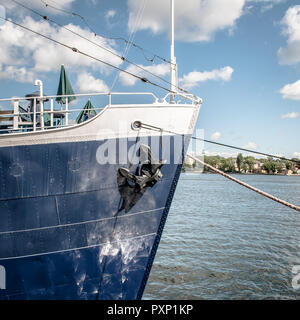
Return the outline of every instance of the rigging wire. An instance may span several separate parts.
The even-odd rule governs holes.
[[[300,159],[298,160],[291,159],[266,153],[261,152],[253,150],[235,146],[227,144],[217,142],[193,136],[192,135],[190,139],[197,140],[221,146],[238,150],[247,152],[261,155],[269,157],[276,158],[281,160],[288,161],[295,163],[300,164]],[[158,131],[162,132],[163,131],[167,133],[171,133],[171,134],[184,136],[184,134],[180,134],[180,133],[169,130],[168,130],[147,124],[143,123],[140,121],[135,121],[134,124],[133,124],[135,128],[141,128]]]
[[[93,32],[95,36],[100,36],[107,39],[124,41],[126,45],[131,45],[141,51],[144,57],[147,61],[154,62],[155,58],[159,59],[167,63],[172,64],[174,64],[172,62],[167,59],[156,54],[147,49],[146,49],[135,43],[131,40],[128,40],[123,37],[111,37],[100,35],[97,34],[89,24],[85,18],[81,15],[75,12],[64,10],[66,9],[59,8],[54,6],[43,0],[40,0],[45,6],[64,13],[74,16],[76,16],[81,19],[88,28]],[[151,59],[146,56],[144,52],[147,52],[154,56]],[[53,0],[50,1],[58,5],[58,3]]]
[[[116,56],[125,62],[126,62],[133,65],[139,69],[164,82],[170,85],[170,82],[167,80],[158,75],[157,75],[143,67],[114,52],[114,51],[108,49],[78,33],[70,29],[51,19],[47,16],[43,15],[40,13],[15,0],[11,0],[26,9],[41,17],[45,20],[57,25],[62,28],[97,46],[106,51]],[[175,88],[184,93],[191,95],[195,97],[193,94],[186,90],[178,86],[174,86]],[[128,41],[126,40],[128,43],[132,43],[133,47],[134,46],[133,42]]]
[[[59,8],[45,2],[46,1],[40,0],[45,6],[53,9],[57,11],[59,11],[67,14],[71,14],[72,16],[76,16],[80,18],[84,23],[94,34],[96,36],[97,34],[93,29],[88,23],[86,19],[81,15],[77,13],[65,10],[66,9]],[[53,0],[51,0],[52,2],[58,4],[56,5],[60,5],[57,3]]]
[[[129,41],[126,45],[125,49],[122,55],[125,59],[126,59],[130,49],[133,39],[134,39],[137,28],[140,23],[141,18],[143,14],[146,4],[146,0],[143,0],[143,2],[139,10],[138,14],[136,18],[134,27],[131,31],[130,38],[129,36]],[[115,77],[113,81],[111,86],[110,91],[112,91],[115,85],[119,78],[120,74],[120,72],[118,72]]]
[[[120,55],[113,51],[108,49],[78,33],[49,18],[49,17],[44,15],[29,7],[21,3],[16,0],[10,0],[15,3],[30,11],[39,16],[45,20],[57,25],[62,28],[74,34],[83,39],[116,56],[125,62],[126,62],[133,65],[137,68],[166,83],[170,85],[170,81],[167,80],[135,63]],[[192,96],[195,97],[195,95],[190,92],[189,91],[178,86],[174,85],[175,88],[179,90],[179,91]],[[126,40],[128,43],[132,43],[133,47],[135,45],[134,43]],[[105,37],[103,38],[110,39],[106,37]],[[62,9],[57,9],[60,10]]]
[[[150,84],[166,91],[175,94],[177,93],[173,91],[156,83],[151,81],[144,77],[139,76],[133,73],[118,67],[110,63],[84,52],[76,48],[49,37],[37,31],[31,29],[14,21],[7,18],[0,17],[0,19],[4,20],[17,26],[18,26],[23,29],[40,36],[57,44],[67,48],[71,50],[76,53],[80,54],[94,60],[102,63],[110,67],[114,68],[118,70],[134,77],[142,81],[142,82]]]
[[[18,26],[26,30],[49,40],[53,42],[69,49],[76,53],[80,54],[102,63],[134,77],[140,80],[145,83],[148,83],[171,93],[176,93],[171,90],[151,81],[144,77],[142,77],[128,71],[118,67],[100,59],[90,55],[76,48],[72,47],[38,32],[22,25],[12,20],[6,18],[0,17],[1,19]],[[300,160],[295,160],[270,154],[257,151],[245,148],[233,146],[233,145],[226,144],[213,141],[192,136],[191,139],[202,141],[209,143],[238,150],[270,157],[292,162],[299,164]],[[163,131],[167,132],[172,134],[179,135],[179,134],[173,131],[167,130],[147,124],[145,124],[139,121],[135,122],[136,127],[141,128]],[[31,9],[30,9],[14,0],[11,0],[19,4],[25,8],[34,12],[40,15],[40,14]],[[184,90],[184,92],[190,94],[190,93]],[[68,30],[72,32],[74,31]]]
[[[74,31],[66,27],[50,18],[23,4],[15,0],[10,0],[13,2],[32,12],[45,20],[50,22],[64,29],[81,38],[93,44],[115,56],[119,58],[123,61],[133,65],[139,69],[149,74],[154,77],[155,77],[168,84],[170,84],[169,81],[161,77],[133,62],[127,59],[124,54],[124,52],[122,56],[111,50],[101,45]],[[114,86],[112,84],[111,91]],[[179,87],[178,89],[182,91]],[[130,43],[129,40],[128,43]]]

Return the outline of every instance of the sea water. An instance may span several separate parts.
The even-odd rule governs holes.
[[[295,272],[300,269],[300,213],[264,197],[216,174],[198,174],[189,173],[181,175],[159,247],[144,294],[143,299],[300,299],[300,286],[294,286],[297,284]],[[300,206],[300,176],[252,175],[234,175],[247,183],[294,204]]]

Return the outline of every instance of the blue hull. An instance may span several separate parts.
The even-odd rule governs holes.
[[[162,165],[163,178],[152,187],[148,187],[140,194],[132,196],[124,200],[121,195],[118,177],[118,169],[127,165],[113,164],[98,164],[96,157],[97,149],[104,141],[90,141],[0,148],[0,265],[6,269],[6,289],[0,289],[0,299],[141,299],[150,271],[169,210],[181,169],[180,161],[174,161],[174,151],[171,147],[171,164]],[[161,148],[155,158],[161,158]],[[130,142],[128,149],[135,143]]]

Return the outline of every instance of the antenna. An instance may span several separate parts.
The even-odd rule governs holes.
[[[170,90],[174,92],[176,92],[177,80],[177,71],[176,58],[174,54],[174,0],[170,0],[170,63]],[[170,98],[170,103],[175,103],[175,99],[176,93],[171,93]]]

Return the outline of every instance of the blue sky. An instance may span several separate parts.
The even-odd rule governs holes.
[[[175,53],[178,64],[179,85],[204,99],[196,128],[204,129],[205,138],[289,157],[300,157],[300,25],[300,8],[296,1],[282,0],[175,0],[175,16],[176,34]],[[169,60],[169,0],[42,0],[18,0],[18,1],[102,45],[120,55],[126,54],[127,58],[168,80],[168,65],[156,58],[153,63],[147,61],[141,51],[134,47],[126,48],[123,41],[94,37],[93,33],[80,18],[66,12],[76,12],[85,18],[91,28],[101,36],[132,38],[134,42]],[[17,27],[5,23],[0,30],[0,98],[24,95],[36,90],[32,83],[38,78],[42,80],[46,94],[56,94],[60,68],[64,63],[75,92],[92,92],[111,89],[114,82],[113,91],[153,91],[161,98],[165,92],[134,80],[96,62],[81,57]],[[6,16],[20,23],[120,67],[136,73],[141,71],[125,63],[115,56],[75,36],[69,32],[45,21],[10,0],[0,0],[0,4],[6,8]],[[235,155],[234,151],[205,144],[207,154]],[[155,82],[168,86],[157,78],[149,78]],[[152,58],[151,52],[144,52],[148,58]],[[51,9],[51,5],[62,10]],[[46,9],[44,2],[50,5]]]

